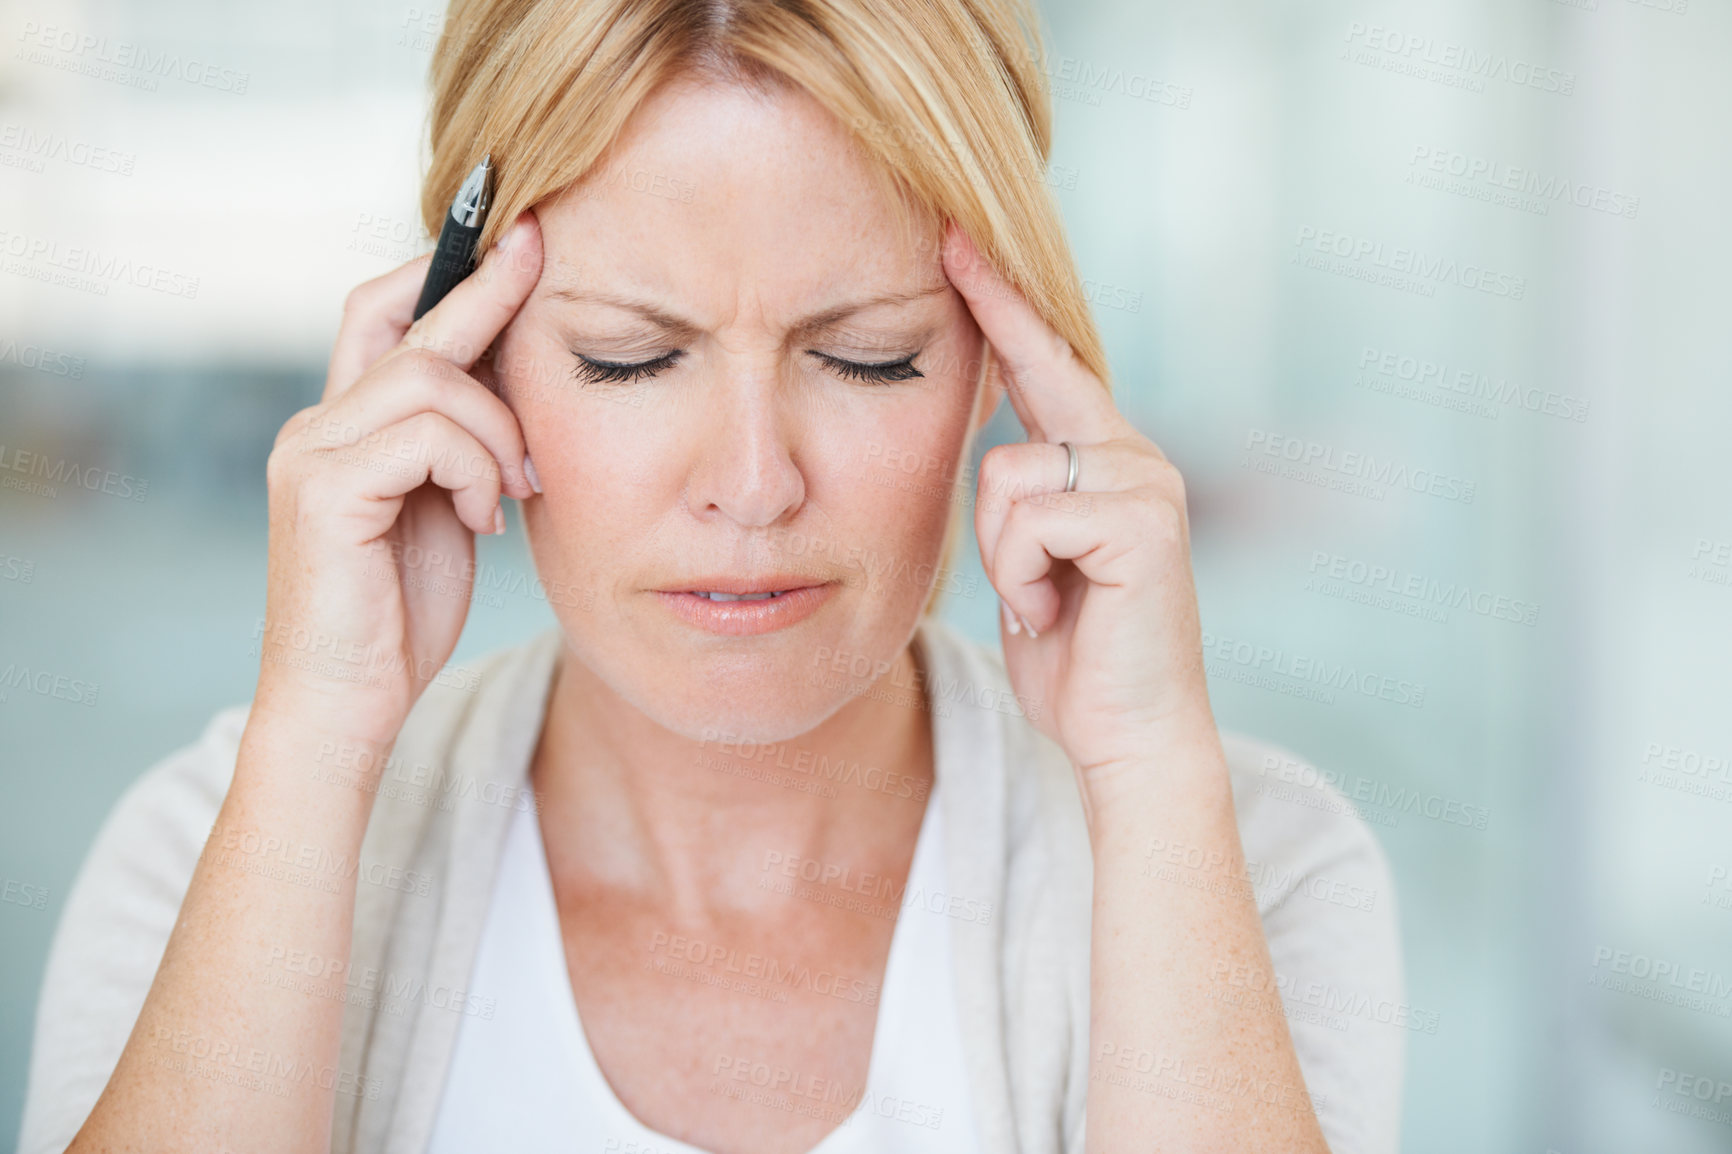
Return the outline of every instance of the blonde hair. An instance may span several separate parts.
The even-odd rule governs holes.
[[[431,162],[422,188],[422,219],[434,236],[465,174],[488,152],[496,171],[494,203],[480,244],[489,245],[519,214],[577,183],[598,163],[637,107],[665,82],[693,72],[748,86],[796,85],[844,124],[897,195],[938,221],[955,220],[991,264],[1070,345],[1078,359],[1110,388],[1108,365],[1045,175],[1051,144],[1051,110],[1038,25],[1030,0],[452,0],[432,63]],[[960,516],[951,514],[938,573],[948,572]],[[938,581],[922,612],[930,614],[945,583]]]

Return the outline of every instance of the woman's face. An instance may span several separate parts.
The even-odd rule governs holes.
[[[669,85],[638,110],[604,168],[537,211],[545,246],[542,280],[495,347],[500,391],[518,416],[545,493],[525,507],[532,552],[575,656],[618,694],[663,727],[699,740],[720,730],[758,741],[786,740],[816,727],[902,654],[930,589],[971,432],[991,414],[978,386],[982,336],[940,265],[938,223],[907,236],[839,123],[802,91],[763,96],[730,85]],[[698,593],[787,590],[771,602],[714,602]]]

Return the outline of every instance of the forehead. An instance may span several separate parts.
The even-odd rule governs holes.
[[[762,92],[729,84],[683,80],[662,88],[640,106],[603,162],[587,178],[538,210],[545,244],[544,282],[552,288],[597,286],[667,295],[743,288],[773,299],[834,295],[844,289],[894,291],[941,276],[937,222],[918,218],[909,230],[842,125],[806,93],[790,86]]]

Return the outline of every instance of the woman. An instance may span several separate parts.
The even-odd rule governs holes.
[[[484,150],[501,175],[481,268],[412,326],[424,259],[360,287],[347,302],[322,402],[288,420],[270,458],[270,577],[256,696],[140,781],[112,814],[68,903],[44,988],[22,1148],[262,1150],[1075,1151],[1090,1149],[1384,1151],[1395,1147],[1401,1028],[1353,1005],[1399,1005],[1400,971],[1386,865],[1365,829],[1321,786],[1296,807],[1258,789],[1296,764],[1279,751],[1217,733],[1208,704],[1179,475],[1111,403],[1102,353],[1044,185],[1050,121],[1028,12],[1011,1],[468,0],[452,6],[436,67],[428,225]],[[516,499],[559,628],[468,671],[441,671],[465,621],[475,533],[503,532],[502,497]],[[928,616],[963,508],[970,505],[987,576],[1004,603],[1001,660]],[[1004,393],[1029,434],[961,481],[971,442]]]

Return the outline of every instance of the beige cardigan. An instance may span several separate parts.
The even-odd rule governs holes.
[[[992,917],[952,921],[955,987],[982,1150],[1027,1154],[1081,1154],[1088,1075],[1088,1009],[1092,860],[1073,773],[1061,750],[1022,717],[999,655],[930,618],[919,627],[946,829],[949,889],[992,909]],[[1224,733],[1242,841],[1301,1066],[1333,1154],[1383,1154],[1397,1149],[1405,1032],[1436,1024],[1404,1006],[1397,916],[1386,859],[1362,820],[1308,768],[1281,750]],[[373,968],[435,988],[467,989],[506,831],[538,737],[561,637],[556,628],[431,686],[409,717],[381,786],[360,859],[368,884],[358,884],[351,973]],[[58,1154],[71,1142],[112,1072],[154,976],[187,886],[231,778],[246,707],[218,713],[200,739],[146,772],[115,804],[86,859],[57,926],[41,991],[19,1154]],[[345,1007],[339,1070],[360,1092],[339,1095],[331,1147],[338,1154],[422,1154],[429,1140],[461,1016],[417,998],[406,1013],[385,1013],[352,1000]],[[1160,849],[1144,865],[1170,879],[1191,880],[1180,849]],[[1258,997],[1258,980],[1231,973],[1219,977],[1224,996]],[[1170,1076],[1153,1092],[1196,1093]]]

